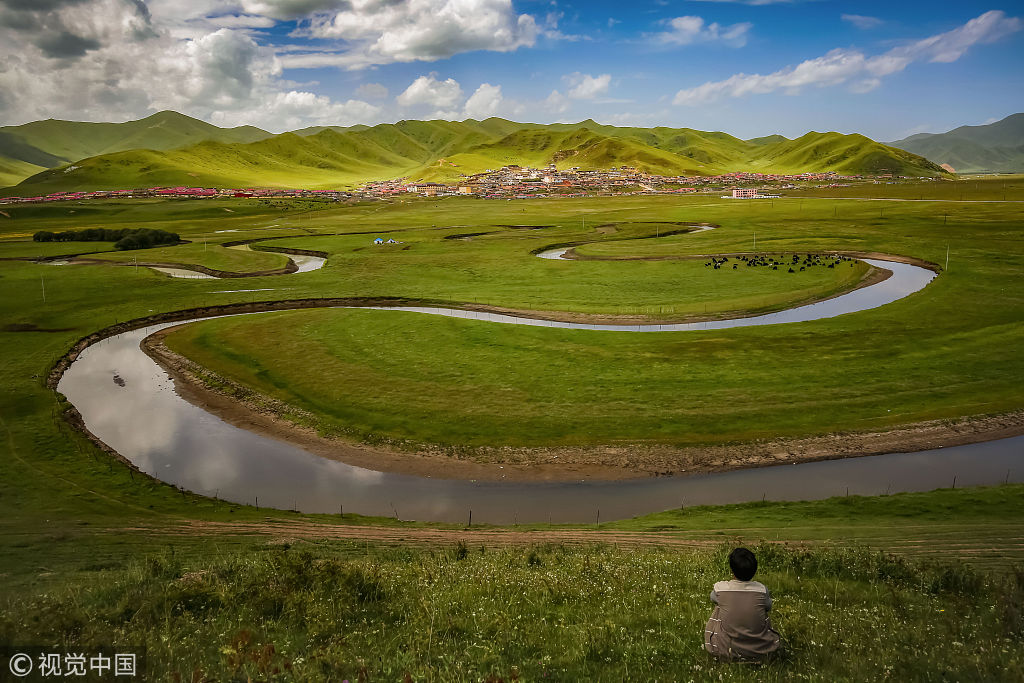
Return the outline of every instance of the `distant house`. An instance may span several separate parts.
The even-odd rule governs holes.
[[[757,197],[757,190],[750,188],[737,188],[732,190],[732,198],[753,198]]]
[[[378,237],[378,238],[375,239],[373,243],[376,245],[383,244],[384,242],[384,240],[383,239]]]

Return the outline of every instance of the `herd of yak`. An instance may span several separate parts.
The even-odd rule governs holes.
[[[793,253],[789,262],[782,257],[777,257],[767,254],[749,256],[745,255],[734,256],[735,261],[731,263],[733,269],[737,269],[742,262],[747,267],[765,267],[775,270],[788,266],[788,273],[804,271],[808,268],[819,266],[826,267],[831,269],[844,262],[849,262],[852,266],[855,259],[846,256],[835,254],[828,255],[808,253],[804,255]],[[722,257],[711,257],[710,261],[705,262],[705,267],[712,267],[717,270],[730,263],[730,259],[727,255]]]

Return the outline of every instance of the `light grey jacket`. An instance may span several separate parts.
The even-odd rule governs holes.
[[[705,648],[712,654],[724,659],[760,659],[779,649],[781,642],[780,635],[773,629],[768,613],[773,605],[770,593],[764,585],[756,581],[741,581],[735,579],[716,583],[710,597],[716,605],[705,629]]]

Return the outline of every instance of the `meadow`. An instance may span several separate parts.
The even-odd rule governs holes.
[[[756,547],[763,568],[757,577],[774,591],[773,624],[785,636],[784,654],[761,667],[716,664],[703,650],[702,631],[709,612],[709,587],[724,576],[726,547],[689,549],[542,546],[498,548],[459,543],[447,548],[362,548],[358,544],[324,542],[259,546],[195,563],[166,552],[120,570],[107,570],[86,588],[56,590],[33,599],[18,599],[0,622],[0,640],[73,644],[86,650],[110,643],[145,647],[145,666],[152,680],[312,680],[475,681],[770,680],[864,681],[891,677],[900,680],[1015,680],[1024,675],[1020,638],[1024,592],[1021,577],[999,580],[964,567],[933,567],[862,549]]]
[[[849,264],[794,273],[749,267],[713,269],[691,255],[753,251],[755,231],[759,253],[788,254],[839,250],[888,253],[932,262],[941,274],[927,289],[883,308],[811,323],[720,331],[655,334],[561,331],[374,311],[298,311],[193,324],[167,337],[169,347],[225,378],[314,415],[310,423],[322,433],[351,439],[474,448],[481,446],[701,445],[885,428],[923,421],[1005,413],[1021,408],[1020,374],[1021,238],[1014,208],[998,204],[952,204],[940,209],[926,202],[836,202],[794,199],[765,204],[693,199],[662,208],[662,217],[718,225],[714,230],[655,238],[653,210],[591,211],[583,219],[527,230],[496,225],[407,227],[379,233],[399,244],[372,246],[372,235],[304,236],[272,241],[274,245],[325,250],[332,256],[318,280],[332,282],[331,292],[359,296],[385,295],[442,304],[476,304],[561,315],[573,319],[685,320],[768,311],[850,288],[865,271]],[[616,259],[642,257],[666,260],[545,261],[530,254],[543,245],[588,242],[575,248],[581,255]],[[289,348],[267,347],[261,340],[289,338]],[[443,238],[471,232],[486,233],[455,241]],[[570,200],[550,201],[548,207],[571,205]],[[451,202],[453,214],[467,203]]]
[[[635,318],[742,310],[735,273],[703,267],[703,260],[546,262],[531,252],[549,244],[598,241],[583,249],[670,256],[750,251],[755,228],[759,252],[880,251],[930,260],[943,272],[926,290],[879,310],[777,329],[696,332],[691,338],[650,340],[612,335],[594,342],[558,332],[372,311],[301,311],[262,316],[259,325],[289,322],[298,345],[305,330],[318,327],[347,371],[386,374],[406,387],[433,362],[430,390],[443,397],[468,376],[511,382],[495,350],[517,354],[515,361],[562,377],[559,388],[525,387],[578,421],[596,404],[568,395],[595,378],[596,366],[583,362],[607,344],[629,370],[643,373],[638,356],[713,373],[691,391],[701,394],[731,372],[753,372],[752,380],[727,396],[749,401],[745,416],[721,411],[708,441],[765,433],[751,400],[741,398],[754,385],[765,404],[786,395],[789,376],[815,398],[835,396],[817,410],[809,397],[772,408],[793,434],[835,424],[879,426],[933,416],[962,416],[1021,410],[1021,247],[1020,205],[814,199],[740,203],[704,197],[484,202],[467,199],[340,206],[308,203],[287,208],[264,201],[98,202],[6,207],[0,220],[0,432],[5,475],[0,479],[0,643],[145,644],[154,680],[859,680],[896,676],[910,680],[1021,678],[1021,485],[815,502],[755,504],[664,512],[638,519],[603,524],[462,530],[445,525],[346,516],[306,515],[227,503],[174,489],[132,470],[104,453],[60,417],[66,405],[44,383],[51,366],[77,339],[112,324],[193,306],[326,296],[372,295]],[[327,266],[318,272],[232,280],[175,280],[144,269],[97,265],[51,267],[25,261],[25,256],[54,256],[53,245],[30,243],[35,230],[154,226],[192,241],[167,259],[200,266],[228,251],[239,273],[260,270],[275,255],[224,249],[218,245],[254,237],[282,237],[269,245],[328,251]],[[777,593],[777,623],[790,645],[788,656],[759,670],[711,663],[699,649],[709,589],[723,574],[724,543],[787,542],[798,547],[762,547],[762,578]],[[389,426],[395,434],[473,442],[482,430],[500,429],[500,404],[480,399],[480,416],[431,435],[412,412]],[[721,226],[713,231],[650,240],[620,240],[649,234],[652,222],[707,222]],[[778,301],[800,297],[784,272],[756,273]],[[523,422],[533,443],[551,443],[551,425],[536,411]],[[625,372],[603,378],[620,396],[634,401]],[[372,404],[354,407],[376,423],[388,415]],[[404,243],[373,251],[373,236],[392,236]],[[840,284],[826,279],[808,283],[818,294]],[[496,230],[467,240],[443,240],[447,235]],[[414,410],[439,411],[444,401],[423,401]],[[1024,188],[1008,182],[1010,199],[1024,199]],[[947,183],[946,200],[957,200],[960,187]],[[576,354],[543,360],[543,349]],[[367,354],[345,351],[346,341],[358,342]],[[781,378],[761,389],[753,379]],[[691,287],[672,287],[674,275]]]

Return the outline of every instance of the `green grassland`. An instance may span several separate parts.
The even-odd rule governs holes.
[[[757,548],[763,568],[757,576],[774,591],[773,622],[784,638],[785,653],[762,667],[716,664],[702,650],[702,632],[711,607],[707,596],[714,582],[727,577],[725,548],[681,552],[661,549],[630,550],[555,546],[504,549],[462,545],[444,549],[365,549],[353,544],[323,543],[296,547],[257,547],[196,562],[167,552],[119,570],[105,570],[84,589],[65,589],[14,601],[0,622],[0,639],[14,643],[46,642],[82,646],[145,644],[147,670],[153,680],[593,680],[598,681],[686,679],[863,681],[892,677],[901,680],[1015,680],[1024,674],[1020,639],[1022,584],[988,579],[965,568],[932,568],[873,553],[846,549],[805,551],[766,546]]]
[[[949,245],[950,267],[925,291],[879,310],[785,328],[698,333],[660,343],[687,348],[706,369],[720,356],[733,366],[748,352],[763,361],[772,347],[815,351],[784,367],[857,398],[851,408],[884,425],[859,377],[836,379],[815,354],[852,369],[863,352],[890,371],[888,384],[868,369],[875,387],[918,412],[973,414],[1022,407],[1020,205],[809,199],[742,203],[703,198],[401,202],[287,207],[256,201],[89,202],[6,208],[0,217],[0,257],[52,255],[51,245],[25,242],[34,231],[93,227],[155,227],[179,233],[196,246],[257,237],[288,237],[266,243],[326,251],[331,255],[324,270],[278,277],[233,279],[230,289],[273,288],[261,293],[229,292],[222,281],[173,280],[143,269],[77,266],[56,268],[22,261],[0,260],[0,642],[146,645],[155,680],[729,679],[912,680],[1021,678],[1020,583],[1004,583],[1022,559],[1022,486],[678,510],[584,529],[542,525],[505,530],[485,543],[444,525],[255,509],[177,491],[104,455],[59,416],[66,405],[43,383],[52,364],[75,340],[109,324],[169,310],[285,297],[411,296],[454,303],[470,301],[579,310],[583,305],[632,307],[628,314],[661,316],[659,306],[691,300],[671,288],[671,268],[686,262],[545,262],[530,253],[551,243],[608,240],[590,248],[664,250],[664,255],[748,251],[754,228],[759,251],[879,250],[943,263]],[[776,592],[777,624],[789,644],[789,656],[762,669],[716,665],[700,652],[710,584],[725,576],[719,543],[758,540],[837,546],[837,550],[762,549],[762,578]],[[490,326],[402,314],[340,311],[362,326],[349,332],[367,341],[390,324],[388,345],[412,357],[416,334],[454,343],[435,381],[454,382],[464,352],[476,364],[486,355]],[[491,338],[532,360],[540,342],[567,347],[563,332],[501,327],[509,339]],[[610,241],[649,234],[653,222],[706,221],[722,226],[709,232],[653,240]],[[415,544],[392,548],[369,539],[338,537],[361,528],[400,527]],[[661,280],[630,302],[610,284]],[[449,529],[448,544],[414,538],[425,528]],[[954,201],[967,183],[925,183]],[[908,561],[847,549],[850,542],[897,553]],[[378,233],[406,243],[375,251],[370,242]],[[544,534],[588,534],[575,546]],[[495,234],[454,241],[443,236],[495,230]],[[711,544],[706,551],[675,547],[668,542]],[[706,296],[709,305],[728,299],[729,291]],[[1010,187],[1008,200],[1023,200],[1024,188]],[[522,540],[499,540],[506,531],[522,531]],[[598,232],[593,226],[616,223],[616,233]],[[629,352],[629,344],[609,336],[607,343]]]
[[[606,127],[589,120],[574,124],[524,124],[493,118],[482,121],[404,121],[370,127],[324,128],[266,137],[251,130],[221,129],[167,112],[152,145],[141,132],[126,138],[139,144],[74,156],[69,143],[61,145],[56,141],[77,140],[77,128],[67,122],[36,122],[11,131],[44,146],[37,130],[60,128],[48,150],[57,156],[50,166],[7,192],[13,194],[173,185],[237,187],[256,186],[323,188],[348,187],[370,180],[409,176],[415,179],[453,182],[463,176],[511,164],[538,167],[553,163],[560,168],[606,169],[615,166],[629,166],[660,175],[714,174],[740,169],[782,172],[892,173],[911,176],[943,176],[947,173],[926,159],[861,136],[811,132],[791,141],[779,135],[744,141],[724,133],[658,127],[653,129]],[[73,165],[60,167],[59,160],[75,160]]]
[[[20,160],[0,157],[0,188],[15,185],[21,181],[42,171],[45,167],[25,162]]]
[[[1024,193],[1024,177],[1020,173],[987,177],[966,177],[958,181],[940,181],[917,183],[878,183],[860,184],[843,187],[811,188],[789,191],[787,195],[797,197],[843,198],[888,200],[892,199],[936,202],[971,201],[989,202],[1020,201]],[[875,207],[883,212],[887,205]],[[943,206],[939,205],[935,207],[941,210]]]
[[[223,247],[218,244],[211,245],[201,242],[193,242],[186,245],[146,249],[141,253],[117,252],[92,256],[96,260],[130,264],[134,262],[157,263],[166,263],[203,266],[207,268],[231,273],[268,271],[285,267],[288,262],[288,257],[282,254],[265,251],[247,251]]]
[[[713,231],[641,241],[623,238],[650,234],[651,223],[618,221],[617,233],[581,232],[583,223],[528,230],[501,230],[463,240],[439,240],[435,230],[385,233],[404,243],[374,248],[370,235],[281,239],[274,244],[320,248],[332,254],[321,279],[345,272],[347,293],[431,299],[437,302],[477,302],[530,310],[643,315],[654,319],[768,306],[772,293],[793,297],[822,271],[793,274],[752,268],[710,270],[700,261],[546,261],[530,256],[530,246],[571,241],[569,237],[599,240],[580,249],[584,253],[658,256],[749,251],[756,229],[759,250],[775,252],[844,249],[914,256],[942,264],[949,244],[951,266],[926,290],[878,310],[801,324],[720,331],[650,334],[563,331],[372,311],[303,311],[203,322],[170,335],[170,346],[221,374],[318,415],[316,426],[326,433],[455,445],[560,446],[633,443],[691,445],[883,428],[926,420],[1019,410],[1024,397],[1015,378],[1020,375],[1020,232],[1011,210],[997,204],[956,204],[945,219],[931,205],[891,202],[879,217],[876,202],[777,201],[774,206],[693,199],[679,204],[672,218],[711,221],[722,226]],[[267,350],[259,339],[290,337],[291,348]],[[606,228],[617,212],[590,214],[588,224]],[[982,308],[969,304],[981,297],[990,303]],[[374,385],[372,396],[358,389]],[[549,208],[572,203],[548,201]]]
[[[269,137],[270,133],[251,126],[223,128],[171,111],[163,111],[142,119],[120,123],[93,123],[49,119],[16,126],[0,126],[0,186],[16,183],[47,168],[62,166],[87,157],[133,149],[166,150],[208,140],[227,142],[250,142]]]

